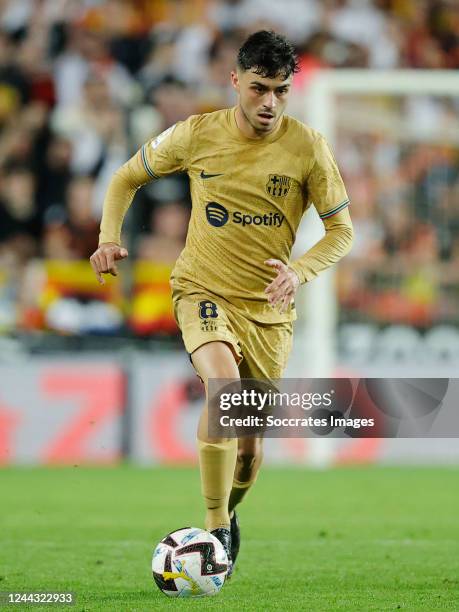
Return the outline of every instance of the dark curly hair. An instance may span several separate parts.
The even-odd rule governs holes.
[[[283,79],[287,79],[291,74],[298,72],[299,68],[298,61],[293,45],[283,36],[272,31],[261,30],[250,35],[240,48],[238,53],[237,60],[238,67],[245,71],[252,70],[257,74],[263,77],[270,78],[274,78],[280,75]]]

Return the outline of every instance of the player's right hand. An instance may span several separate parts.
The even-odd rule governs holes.
[[[90,262],[99,282],[101,285],[105,284],[105,281],[101,274],[110,274],[116,277],[118,272],[115,262],[123,259],[128,256],[128,250],[114,243],[102,243],[90,258]]]

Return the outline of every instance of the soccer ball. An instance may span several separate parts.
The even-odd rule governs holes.
[[[159,589],[165,594],[172,597],[197,597],[215,595],[220,591],[225,581],[228,568],[228,559],[221,542],[207,531],[197,528],[188,527],[179,529],[165,536],[155,548],[152,560],[152,569],[153,577]]]

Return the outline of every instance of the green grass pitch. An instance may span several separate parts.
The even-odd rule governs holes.
[[[319,471],[290,468],[264,468],[256,485],[240,509],[243,542],[235,573],[217,597],[192,600],[169,599],[158,591],[152,580],[150,567],[152,551],[158,540],[168,532],[183,526],[202,526],[202,511],[197,468],[138,468],[124,466],[117,468],[4,469],[0,473],[0,591],[75,592],[78,603],[64,609],[78,611],[216,610],[221,611],[307,610],[311,611],[372,610],[459,610],[459,470],[455,468],[418,468],[374,467],[334,469]],[[51,610],[64,606],[9,606],[3,609]]]

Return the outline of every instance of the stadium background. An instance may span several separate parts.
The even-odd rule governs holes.
[[[195,425],[203,399],[203,392],[189,364],[172,317],[168,276],[185,238],[190,206],[187,177],[173,177],[148,185],[138,193],[125,223],[124,240],[131,257],[120,266],[120,276],[100,288],[87,261],[96,246],[103,196],[112,173],[146,140],[187,116],[235,104],[228,77],[239,45],[247,34],[265,26],[286,33],[297,46],[302,68],[295,81],[288,112],[304,120],[314,116],[314,94],[317,82],[332,71],[362,82],[368,74],[390,84],[392,71],[406,70],[407,94],[374,93],[338,94],[334,103],[332,143],[350,196],[356,239],[352,253],[339,264],[339,270],[301,290],[295,345],[288,373],[293,376],[456,376],[459,359],[459,181],[457,81],[450,71],[459,68],[459,7],[455,1],[366,0],[248,0],[234,1],[4,0],[0,3],[0,464],[117,464],[125,457],[141,464],[195,463]],[[459,450],[455,440],[419,440],[309,441],[269,440],[266,462],[324,465],[377,462],[458,463]],[[451,86],[451,95],[411,95],[409,80],[413,74],[444,75]],[[295,247],[300,253],[317,233],[317,219],[308,218]],[[324,369],[318,371],[314,357],[324,353]],[[318,304],[327,311],[318,316]]]

